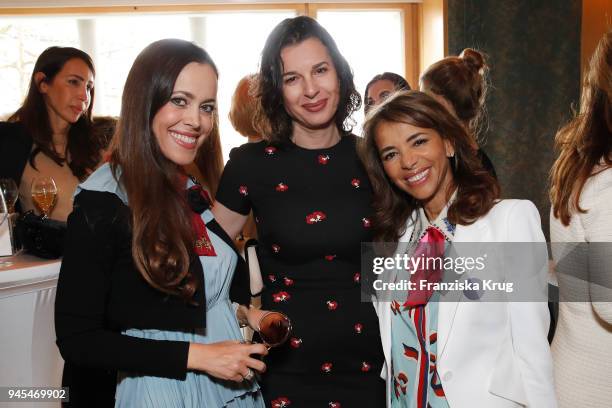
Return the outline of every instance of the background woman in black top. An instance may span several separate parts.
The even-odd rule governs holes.
[[[22,211],[33,209],[30,190],[33,178],[49,175],[55,179],[58,189],[57,202],[49,217],[65,221],[72,208],[72,196],[79,181],[83,181],[99,164],[103,145],[92,136],[91,127],[92,111],[94,96],[94,82],[95,70],[90,56],[81,50],[69,47],[50,47],[43,52],[36,61],[31,78],[28,93],[22,106],[9,118],[7,123],[0,123],[0,177],[12,177],[19,187]]]
[[[360,107],[361,99],[355,88],[351,69],[328,32],[310,17],[298,17],[282,21],[268,37],[262,56],[259,90],[263,112],[271,128],[264,142],[246,144],[232,151],[222,177],[213,210],[218,221],[232,238],[239,233],[252,208],[256,222],[259,242],[259,259],[266,287],[262,295],[262,307],[282,310],[292,319],[295,334],[285,346],[272,350],[266,360],[269,371],[261,378],[266,404],[273,407],[379,407],[385,404],[384,382],[379,378],[383,359],[377,321],[372,304],[360,302],[360,242],[370,241],[370,210],[371,190],[367,176],[356,154],[356,137],[350,133],[350,115]]]

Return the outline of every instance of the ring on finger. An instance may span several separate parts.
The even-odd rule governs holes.
[[[254,372],[249,367],[248,373],[245,375],[243,375],[244,380],[249,381],[251,381],[254,377]]]

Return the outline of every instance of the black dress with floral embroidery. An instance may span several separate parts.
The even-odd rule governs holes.
[[[273,349],[265,359],[269,370],[263,375],[262,384],[267,406],[299,408],[381,407],[385,405],[384,383],[380,378],[383,357],[376,314],[371,304],[360,302],[360,242],[371,241],[369,213],[372,191],[366,174],[356,154],[356,136],[346,135],[332,148],[308,150],[292,144],[286,147],[273,147],[264,142],[246,144],[232,151],[222,177],[216,199],[227,208],[245,215],[252,209],[256,220],[259,240],[259,259],[266,288],[262,297],[263,308],[285,312],[292,319],[294,334],[284,346]]]

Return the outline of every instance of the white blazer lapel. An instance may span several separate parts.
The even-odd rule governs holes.
[[[445,348],[451,333],[453,323],[458,312],[461,301],[462,291],[455,291],[439,303],[437,340],[438,344],[438,352],[439,358],[444,354]],[[457,252],[457,256],[461,256],[461,246],[467,243],[480,243],[487,239],[488,223],[485,219],[481,219],[470,225],[465,226],[461,225],[457,225],[454,236],[453,244],[461,244],[453,247]],[[477,248],[470,248],[470,252],[472,255]]]

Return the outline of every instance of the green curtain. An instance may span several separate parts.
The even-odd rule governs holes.
[[[556,156],[553,149],[555,132],[571,117],[572,108],[579,101],[580,81],[580,35],[582,2],[578,0],[531,0],[527,1],[495,0],[448,0],[448,42],[450,55],[457,55],[467,46],[486,52],[491,70],[489,94],[487,101],[488,128],[484,132],[484,149],[493,161],[501,184],[503,197],[528,199],[534,202],[540,211],[543,227],[547,238],[549,219],[548,180],[549,170]]]

